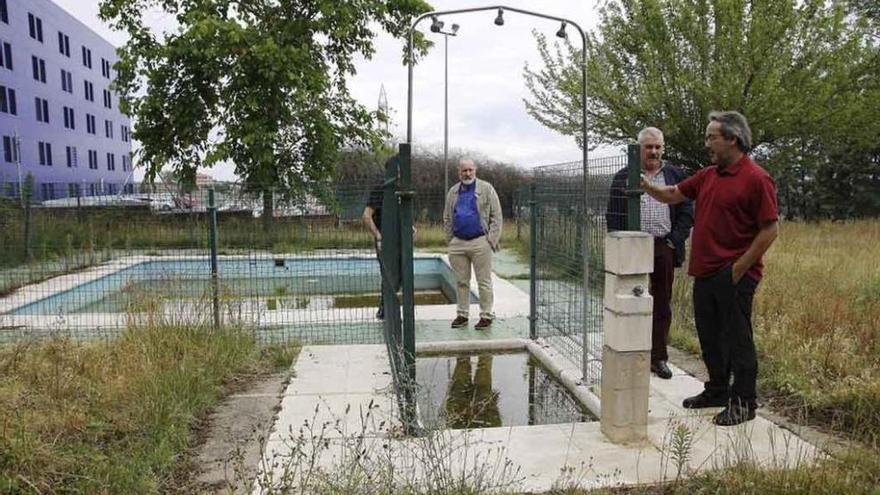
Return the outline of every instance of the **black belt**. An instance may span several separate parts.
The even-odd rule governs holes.
[[[462,240],[468,241],[480,238],[485,236],[485,234],[479,234],[479,235],[471,237],[461,237],[455,236]]]

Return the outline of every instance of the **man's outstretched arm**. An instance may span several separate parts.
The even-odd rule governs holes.
[[[656,200],[666,204],[677,204],[684,201],[688,198],[682,194],[676,185],[658,185],[654,184],[643,175],[641,175],[640,184],[643,190]]]

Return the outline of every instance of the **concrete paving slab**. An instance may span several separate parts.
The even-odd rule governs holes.
[[[702,383],[675,367],[672,380],[650,379],[648,441],[633,445],[616,445],[603,436],[598,422],[465,430],[442,430],[429,439],[402,437],[396,424],[397,414],[384,346],[329,346],[305,347],[283,401],[275,431],[265,451],[265,457],[277,459],[294,451],[297,428],[308,419],[312,424],[331,425],[320,437],[326,439],[316,463],[329,471],[339,467],[351,453],[351,441],[363,442],[359,446],[379,456],[373,462],[391,463],[400,475],[413,479],[436,474],[428,470],[443,469],[461,475],[467,470],[511,467],[505,474],[508,478],[515,474],[516,483],[507,487],[512,491],[544,491],[554,488],[578,487],[589,488],[654,483],[707,469],[716,469],[744,459],[771,467],[790,467],[814,460],[821,451],[762,417],[733,428],[716,427],[710,421],[717,408],[696,411],[681,409],[681,400],[702,390]],[[550,347],[539,348],[558,363],[552,367],[561,373],[578,373],[575,366]],[[358,412],[373,402],[376,423],[365,428]],[[442,464],[425,464],[426,452],[442,453]],[[282,476],[285,470],[275,467],[264,473],[270,476]],[[452,334],[439,328],[435,337]],[[526,348],[541,345],[524,341]],[[487,337],[480,334],[469,342]],[[686,446],[676,450],[675,444]],[[254,493],[262,493],[259,485]]]

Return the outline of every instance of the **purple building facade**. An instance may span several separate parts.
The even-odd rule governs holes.
[[[29,174],[33,177],[33,200],[44,200],[68,197],[104,195],[133,191],[129,117],[121,113],[117,96],[110,87],[115,75],[113,65],[117,59],[115,49],[111,44],[49,0],[0,0],[0,149],[0,195],[19,197],[20,186]]]

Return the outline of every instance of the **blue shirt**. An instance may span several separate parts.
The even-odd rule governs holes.
[[[476,181],[470,185],[460,184],[458,198],[453,211],[453,235],[459,239],[470,240],[484,235],[480,220],[475,192],[476,188]]]

